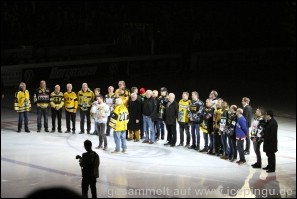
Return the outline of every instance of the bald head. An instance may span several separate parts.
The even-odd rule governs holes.
[[[175,94],[173,93],[169,93],[168,98],[169,102],[173,102],[175,99]]]

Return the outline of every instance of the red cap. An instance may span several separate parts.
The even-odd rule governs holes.
[[[146,92],[144,88],[140,88],[139,92],[140,94],[144,94]]]

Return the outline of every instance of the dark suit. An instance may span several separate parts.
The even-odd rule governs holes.
[[[177,131],[176,130],[176,122],[178,115],[178,103],[175,101],[174,101],[171,103],[169,101],[165,110],[165,122],[168,133],[167,137],[167,141],[169,142],[171,146],[175,146],[176,142]],[[171,104],[169,106],[168,106],[169,102]]]
[[[277,145],[278,141],[277,138],[278,124],[274,118],[270,119],[272,120],[268,120],[264,128],[264,140],[263,151],[267,153],[266,154],[268,158],[268,166],[266,166],[270,169],[268,170],[275,171],[275,162],[276,162],[275,158],[275,154],[278,150]]]
[[[246,124],[249,129],[251,126],[253,115],[252,111],[252,107],[250,105],[246,105],[243,109],[243,115],[246,120]],[[250,140],[249,131],[246,137],[246,144],[245,151],[249,153],[250,149]]]

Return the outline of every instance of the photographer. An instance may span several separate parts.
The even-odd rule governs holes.
[[[82,195],[84,198],[88,198],[88,189],[89,185],[90,185],[92,196],[92,198],[97,198],[96,184],[96,180],[99,176],[99,171],[100,159],[97,153],[93,151],[92,150],[92,143],[89,139],[84,142],[84,146],[87,152],[82,154],[82,157],[78,155],[77,154],[76,159],[80,159],[79,161],[80,165],[82,168]]]

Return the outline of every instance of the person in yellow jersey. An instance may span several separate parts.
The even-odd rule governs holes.
[[[125,81],[119,81],[118,84],[119,88],[117,90],[116,88],[115,95],[116,97],[120,97],[122,99],[123,103],[127,108],[128,106],[129,99],[130,95],[130,92],[126,87]]]
[[[191,100],[187,99],[189,98],[189,93],[187,92],[183,92],[182,97],[182,98],[179,102],[178,107],[179,105],[178,115],[178,119],[180,134],[180,142],[178,146],[183,146],[184,144],[184,131],[185,129],[186,137],[186,146],[184,147],[189,147],[190,145],[190,138],[189,125],[188,110],[191,103]]]
[[[18,129],[17,132],[19,133],[21,132],[23,120],[24,120],[25,130],[25,132],[30,133],[30,131],[28,127],[28,116],[29,112],[31,109],[30,97],[29,92],[30,91],[26,90],[26,84],[23,82],[22,81],[19,85],[19,90],[15,93],[15,97],[14,110],[19,113],[18,125]]]
[[[41,130],[41,125],[42,127],[41,119],[43,115],[44,121],[44,126],[45,132],[49,132],[48,127],[48,116],[50,101],[50,92],[49,88],[46,87],[46,81],[42,80],[40,82],[40,87],[36,89],[34,96],[34,103],[36,104],[37,108],[37,130],[38,134]]]
[[[128,110],[124,104],[121,98],[117,98],[115,103],[115,107],[112,113],[111,112],[111,116],[109,124],[114,131],[114,138],[116,146],[115,150],[111,153],[116,153],[120,152],[120,148],[122,147],[122,152],[125,153],[127,149],[126,140],[126,134],[127,126],[129,119],[129,114]]]
[[[95,97],[93,91],[88,88],[88,84],[87,83],[83,83],[82,85],[82,89],[78,92],[78,105],[80,109],[80,128],[81,130],[79,134],[83,134],[85,129],[84,130],[85,117],[87,120],[87,134],[90,134],[91,126],[90,110]]]
[[[55,121],[57,117],[58,128],[57,128],[59,133],[62,133],[61,128],[62,110],[62,109],[64,106],[64,95],[60,90],[60,85],[56,85],[55,88],[54,92],[51,93],[50,97],[50,101],[52,117],[52,129],[51,133],[55,132],[56,127],[56,123]]]
[[[76,129],[75,124],[76,114],[78,106],[77,96],[75,92],[72,91],[72,84],[68,83],[67,86],[67,92],[64,93],[64,104],[66,119],[66,123],[67,131],[66,129],[65,133],[70,133],[70,119],[72,123],[72,133],[74,134]]]

